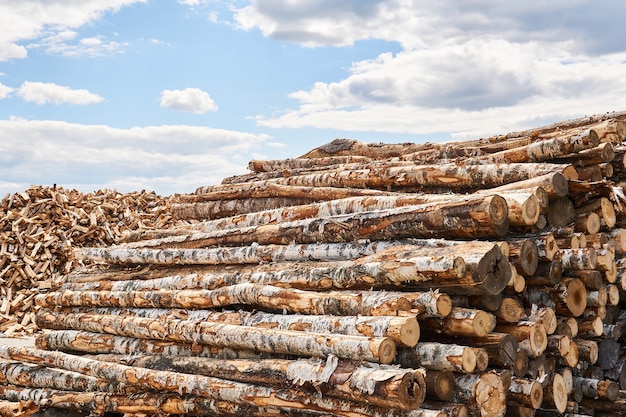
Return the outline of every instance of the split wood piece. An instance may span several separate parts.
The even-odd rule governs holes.
[[[597,362],[599,353],[598,343],[594,340],[580,339],[574,339],[574,343],[577,345],[579,353],[579,360],[587,363],[591,365],[595,364]]]
[[[441,401],[450,402],[454,394],[454,387],[455,383],[454,379],[454,375],[452,371],[438,371],[431,369],[430,370],[426,369],[424,373],[426,388],[426,399],[423,401]]]
[[[596,249],[584,247],[586,248],[574,249],[559,249],[558,253],[556,256],[558,260],[560,260],[563,270],[595,270],[597,266],[597,254]]]
[[[602,319],[597,316],[591,316],[589,317],[585,317],[578,320],[578,330],[579,328],[578,336],[582,338],[593,338],[602,336],[603,330],[603,326]]]
[[[618,384],[614,381],[590,379],[575,376],[573,379],[574,389],[577,389],[581,391],[584,397],[594,399],[598,398],[610,401],[616,401],[618,398],[620,389]]]
[[[540,407],[543,401],[543,389],[541,385],[538,381],[525,378],[515,377],[517,378],[513,378],[507,392],[507,407],[511,405],[531,408],[536,410]]]
[[[228,359],[257,359],[278,356],[251,350],[241,350],[228,347],[204,345],[163,340],[151,340],[72,330],[40,332],[35,337],[35,344],[38,348],[48,350],[57,350],[71,352],[83,352],[93,354],[110,354],[133,355],[141,354],[156,355],[187,356],[210,357]]]
[[[125,247],[137,247],[166,248],[175,247],[194,248],[216,246],[243,246],[255,243],[262,244],[277,244],[356,241],[366,237],[371,240],[399,239],[414,237],[461,237],[470,238],[500,236],[508,231],[507,209],[505,200],[498,196],[489,196],[480,201],[475,201],[470,204],[462,203],[438,203],[334,216],[325,218],[313,218],[278,224],[272,224],[206,233],[202,232],[126,244]]]
[[[478,193],[500,194],[503,193],[540,188],[547,193],[550,198],[563,197],[567,195],[569,186],[567,178],[561,172],[551,172],[546,174],[530,178],[525,180],[514,182],[504,185],[486,190],[480,190],[476,192]]]
[[[529,287],[527,295],[529,304],[534,304],[541,307],[548,307],[553,308],[556,314],[565,316],[578,317],[582,315],[587,305],[587,291],[582,281],[576,278],[564,278],[556,287]]]
[[[612,202],[607,198],[600,198],[592,202],[576,209],[576,214],[589,213],[593,212],[597,214],[601,220],[602,226],[610,229],[615,226],[616,222],[616,215]]]
[[[550,335],[548,338],[548,344],[546,350],[546,355],[549,356],[556,357],[558,361],[567,366],[572,368],[577,366],[579,362],[579,355],[577,345],[566,335]]]
[[[527,321],[533,321],[541,323],[545,330],[548,335],[552,335],[556,331],[558,324],[558,320],[556,314],[552,308],[548,307],[541,307],[533,306],[530,311],[527,317]]]
[[[496,324],[496,317],[493,315],[482,310],[460,308],[456,307],[451,310],[449,315],[442,319],[433,319],[435,318],[424,319],[420,321],[424,333],[429,332],[437,334],[442,334],[473,337],[483,337],[490,333],[494,328]]]
[[[218,378],[167,371],[160,371],[89,359],[63,353],[24,348],[0,348],[0,355],[27,358],[29,362],[47,365],[99,378],[105,378],[113,382],[131,384],[138,389],[153,390],[205,397],[216,400],[224,400],[245,405],[273,407],[283,409],[311,409],[344,416],[367,416],[378,415],[383,410],[372,406],[362,405],[350,401],[328,397],[319,398],[295,390],[267,387],[225,380]]]
[[[523,308],[520,302],[513,298],[507,297],[502,299],[502,302],[500,308],[494,312],[497,319],[498,323],[515,323],[521,320],[526,317],[526,313]]]
[[[208,358],[160,356],[126,356],[110,357],[104,360],[136,367],[209,376],[240,382],[286,388],[297,388],[315,394],[319,393],[334,397],[347,399],[362,403],[368,403],[381,407],[408,410],[419,408],[425,397],[425,381],[422,373],[413,369],[400,369],[389,366],[382,366],[369,363],[363,364],[340,360],[332,355],[325,360],[303,359],[292,360],[280,359],[252,360],[228,360]]]
[[[479,374],[459,374],[455,375],[455,390],[453,398],[453,402],[463,403],[467,405],[471,415],[483,417],[503,417],[506,409],[506,392],[501,377],[493,372]]]
[[[172,320],[165,322],[147,318],[107,316],[103,315],[59,314],[47,311],[40,311],[38,317],[39,327],[79,330],[145,339],[193,343],[280,354],[289,354],[302,356],[325,357],[332,354],[340,358],[385,363],[390,363],[396,355],[396,346],[392,339],[316,333],[242,326],[210,322],[197,322],[182,320]]]
[[[40,407],[31,402],[27,401],[12,401],[0,400],[0,416],[5,417],[27,417],[36,413],[40,410]]]
[[[566,384],[562,376],[559,373],[553,372],[548,375],[547,382],[544,388],[543,402],[541,407],[550,410],[556,410],[560,413],[562,413],[566,410],[568,396]]]
[[[82,306],[91,307],[177,308],[193,308],[202,309],[241,305],[257,306],[275,310],[285,310],[296,313],[320,315],[332,314],[341,315],[394,316],[400,311],[409,311],[412,303],[399,292],[366,291],[356,292],[339,291],[319,292],[280,288],[268,285],[244,283],[211,290],[178,290],[140,291],[71,291],[53,292],[36,296],[36,304],[41,307],[53,308],[57,306],[76,307]]]
[[[238,311],[188,310],[181,309],[85,308],[81,307],[67,310],[60,310],[64,314],[92,314],[147,318],[164,321],[179,319],[191,321],[206,321],[229,324],[285,330],[303,331],[324,334],[329,333],[371,337],[388,337],[395,341],[398,345],[412,347],[419,341],[420,329],[416,316],[409,314],[398,316],[346,316],[283,314],[275,314],[258,311],[252,312]]]
[[[558,284],[562,277],[562,268],[560,260],[555,260],[548,262],[539,262],[535,271],[535,274],[531,276],[525,277],[525,282],[527,286],[552,286]]]
[[[541,323],[528,321],[521,321],[515,324],[498,324],[495,329],[496,332],[507,333],[514,337],[518,341],[519,347],[525,351],[529,357],[534,358],[542,355],[546,348],[548,341],[547,334],[544,327]]]
[[[475,371],[476,365],[476,354],[470,347],[453,344],[448,344],[433,342],[420,342],[416,346],[409,348],[399,349],[396,362],[407,368],[416,368],[422,366],[428,370],[449,371],[470,373]]]
[[[511,239],[507,240],[510,250],[509,261],[515,266],[518,273],[525,277],[534,275],[538,265],[539,257],[537,245],[533,239]]]
[[[146,231],[139,231],[134,234],[127,235],[125,241],[133,241],[151,239],[188,234],[192,232],[201,232],[208,233],[222,230],[261,226],[269,224],[277,224],[313,218],[320,218],[364,212],[390,209],[413,205],[420,205],[432,203],[464,203],[469,206],[479,204],[484,200],[485,195],[447,194],[428,194],[416,195],[403,194],[391,196],[368,196],[352,197],[321,202],[296,205],[292,204],[285,204],[274,209],[264,208],[251,212],[247,211],[244,206],[241,211],[235,212],[232,216],[215,220],[199,222],[185,227]],[[532,211],[535,207],[529,201],[527,211]]]
[[[447,417],[469,417],[469,412],[467,406],[464,404],[446,402],[427,400],[422,404],[422,408],[432,410],[440,410],[446,413]]]
[[[547,219],[549,225],[557,228],[566,226],[574,220],[576,215],[573,202],[567,197],[558,197],[551,200],[548,208]]]

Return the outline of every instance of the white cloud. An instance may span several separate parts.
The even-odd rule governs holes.
[[[0,100],[1,100],[7,97],[13,90],[13,89],[7,86],[0,83]]]
[[[50,185],[54,183],[66,187],[76,188],[82,191],[91,191],[104,188],[115,188],[122,192],[135,191],[143,188],[153,190],[162,195],[193,192],[198,186],[219,184],[224,177],[245,173],[247,163],[262,144],[270,139],[267,135],[191,126],[151,126],[120,129],[102,125],[83,125],[58,121],[38,120],[32,121],[15,119],[0,121],[0,179],[0,197],[6,193],[20,191],[32,184]]]
[[[42,43],[36,42],[32,46],[41,46],[47,49],[64,45],[69,38],[64,37],[74,28],[78,28],[101,17],[105,12],[116,12],[121,8],[136,3],[143,3],[148,0],[4,0],[0,4],[0,62],[12,59],[24,58],[28,55],[25,46],[20,44],[26,41],[41,39]],[[105,43],[109,49],[113,47],[115,43]],[[53,40],[59,42],[54,44]]]
[[[68,87],[58,85],[53,83],[31,82],[24,82],[16,93],[24,100],[28,102],[32,102],[38,105],[49,104],[65,104],[84,105],[102,102],[104,99],[100,96],[83,89],[72,89]]]
[[[252,0],[249,5],[235,11],[235,19],[242,30],[258,29],[266,36],[307,46],[346,46],[362,40],[375,39],[393,42],[402,49],[397,53],[387,52],[368,60],[354,62],[347,76],[333,82],[318,82],[306,89],[294,92],[289,96],[297,102],[296,108],[257,118],[258,125],[274,128],[292,128],[311,127],[355,131],[371,131],[415,134],[450,132],[456,137],[487,134],[535,126],[539,123],[587,114],[626,109],[626,45],[616,39],[624,38],[624,29],[618,18],[607,22],[606,14],[619,15],[626,13],[626,3],[587,0],[522,3],[478,0],[468,3],[446,0],[416,2],[405,0],[350,0],[339,2],[328,0]]]
[[[209,94],[197,88],[187,88],[183,90],[163,90],[161,94],[160,103],[161,107],[177,111],[188,112],[198,114],[202,114],[211,111],[217,111],[218,107]]]

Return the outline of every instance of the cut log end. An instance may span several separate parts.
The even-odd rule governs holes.
[[[394,359],[396,355],[397,351],[396,344],[392,339],[388,338],[380,338],[380,343],[376,344],[376,348],[371,352],[379,358],[380,363],[387,364],[391,363]]]
[[[584,284],[581,280],[577,279],[572,279],[567,283],[566,288],[566,298],[565,302],[567,307],[574,317],[580,316],[584,311],[587,305],[587,293],[586,288]]]
[[[409,347],[413,347],[418,343],[421,331],[418,321],[414,316],[407,319],[405,318],[391,321],[388,331],[398,335],[397,338],[402,345]]]
[[[482,374],[479,382],[476,384],[474,393],[476,403],[479,407],[480,417],[503,417],[506,409],[506,391],[504,388],[501,378],[497,375],[493,373]]]

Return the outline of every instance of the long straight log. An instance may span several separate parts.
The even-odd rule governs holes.
[[[350,292],[334,291],[325,293],[282,288],[266,285],[245,283],[211,290],[181,290],[137,291],[64,291],[38,295],[35,302],[41,307],[53,308],[57,306],[74,307],[80,306],[97,307],[171,308],[195,308],[202,309],[241,305],[258,306],[279,311],[284,309],[295,313],[323,315],[327,314],[346,315],[397,315],[398,311],[409,311],[412,304],[398,292]]]
[[[322,167],[333,165],[338,165],[359,162],[366,162],[371,161],[371,158],[365,156],[353,155],[346,155],[344,156],[333,156],[314,158],[291,158],[279,160],[253,160],[249,161],[248,166],[249,170],[256,173],[263,172],[269,172],[295,168],[306,169],[312,169],[316,170]]]
[[[0,347],[0,354],[4,357],[21,358],[36,363],[76,372],[86,375],[132,385],[141,389],[200,396],[216,400],[227,400],[238,404],[273,407],[283,409],[310,409],[346,416],[377,416],[384,411],[376,407],[358,404],[354,402],[330,397],[315,397],[295,390],[267,387],[225,380],[218,378],[167,371],[160,371],[94,360],[60,352],[54,352],[23,348]]]
[[[173,217],[179,220],[197,220],[202,221],[215,220],[243,214],[258,212],[264,210],[277,209],[314,203],[317,201],[310,198],[268,197],[248,199],[219,200],[198,202],[194,203],[180,203],[172,205],[171,210]]]
[[[332,353],[340,358],[385,363],[390,363],[396,355],[396,345],[391,339],[314,333],[233,325],[210,322],[197,322],[181,320],[171,320],[167,322],[147,318],[104,316],[106,315],[66,315],[43,311],[38,316],[38,323],[48,328],[81,330],[147,339],[197,343],[242,349],[248,349],[264,352],[319,357],[325,357]]]
[[[126,234],[124,240],[128,242],[147,239],[164,238],[171,236],[187,234],[193,231],[208,233],[222,230],[255,227],[270,224],[277,224],[313,218],[324,218],[334,216],[390,209],[408,206],[429,204],[436,202],[442,204],[465,204],[469,206],[480,204],[484,201],[486,195],[442,194],[403,194],[391,196],[370,196],[354,197],[307,204],[283,206],[273,209],[261,208],[253,212],[243,209],[234,213],[231,217],[222,218],[218,220],[205,221],[182,227],[158,230],[140,231]],[[515,198],[511,193],[510,198],[511,203],[522,200],[518,215],[533,216],[533,210],[537,210],[536,201],[525,202],[530,196]],[[509,202],[509,194],[504,194],[505,199]],[[536,221],[527,224],[534,224]]]
[[[286,388],[297,387],[308,392],[317,393],[364,403],[369,403],[382,407],[409,410],[419,408],[425,396],[425,385],[422,373],[413,369],[399,369],[394,367],[371,364],[360,365],[354,362],[341,361],[331,356],[326,361],[309,359],[288,360],[282,359],[250,360],[229,360],[206,358],[186,358],[166,356],[116,356],[104,360],[132,366],[165,371],[170,371],[209,376],[240,382]]]
[[[80,307],[62,311],[63,315],[75,313],[146,318],[164,321],[179,319],[191,321],[207,321],[237,325],[285,330],[304,331],[323,334],[330,333],[354,336],[379,337],[389,337],[401,346],[413,346],[418,342],[420,334],[420,328],[415,316],[410,314],[399,316],[340,316],[324,315],[276,314],[263,312],[196,310],[172,309],[103,308],[89,308]]]
[[[132,355],[143,354],[154,355],[210,357],[228,359],[245,359],[275,357],[273,355],[252,350],[244,350],[227,347],[161,340],[137,339],[137,338],[98,333],[70,330],[42,332],[35,336],[35,344],[38,348],[48,350],[57,350],[69,352],[83,352],[93,354],[111,354]]]
[[[194,248],[216,246],[242,246],[254,243],[263,244],[278,244],[355,241],[366,237],[371,240],[399,239],[413,237],[463,237],[467,238],[497,236],[505,234],[508,229],[508,224],[506,203],[500,196],[489,196],[477,201],[456,203],[437,203],[333,216],[324,218],[313,218],[278,224],[272,224],[206,233],[202,232],[125,244],[126,247],[150,247],[154,248],[175,247]]]

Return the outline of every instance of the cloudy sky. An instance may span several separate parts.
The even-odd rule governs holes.
[[[191,192],[199,186],[217,184],[226,176],[245,173],[248,160],[296,157],[335,138],[344,137],[370,142],[443,141],[480,137],[533,127],[569,118],[626,109],[626,27],[617,16],[626,16],[626,2],[614,0],[532,0],[524,2],[489,0],[456,1],[450,0],[262,0],[240,1],[187,0],[1,0],[0,9],[0,195],[25,190],[30,184],[59,185],[87,192],[102,188],[115,188],[123,192],[146,189],[165,195]]]

